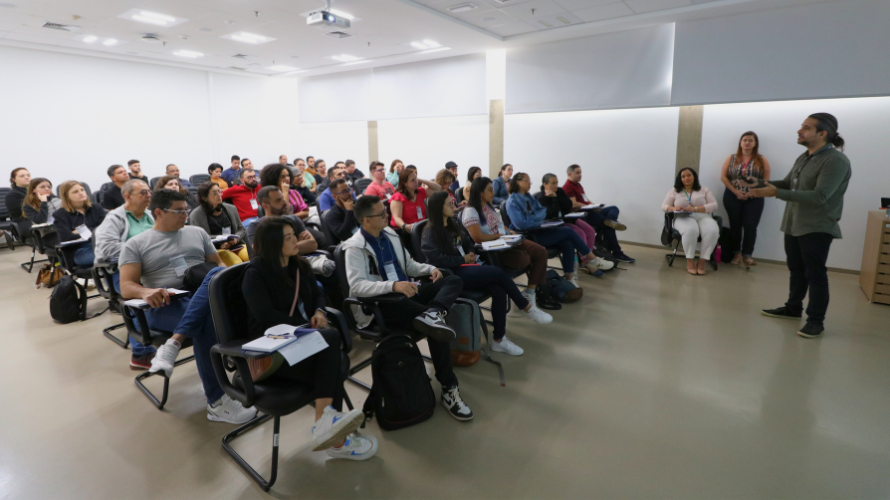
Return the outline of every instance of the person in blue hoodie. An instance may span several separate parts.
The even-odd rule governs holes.
[[[510,226],[513,230],[522,231],[535,230],[533,234],[535,242],[545,247],[558,247],[561,251],[561,259],[565,279],[571,282],[574,286],[578,287],[574,266],[575,262],[574,254],[575,250],[588,261],[588,268],[592,274],[596,271],[595,265],[591,268],[590,263],[595,261],[596,257],[582,239],[570,228],[563,226],[541,228],[541,224],[545,220],[547,211],[529,192],[532,186],[530,178],[527,174],[519,172],[512,177],[509,184],[509,197],[506,203],[506,209]]]

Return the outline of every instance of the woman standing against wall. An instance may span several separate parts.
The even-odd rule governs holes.
[[[748,177],[754,177],[766,181],[770,180],[770,164],[759,152],[759,138],[755,132],[749,130],[741,136],[736,154],[727,158],[722,168],[721,179],[726,187],[723,200],[728,215],[734,248],[734,256],[730,264],[737,265],[743,261],[747,269],[756,264],[753,254],[757,231],[764,207],[764,199],[751,196],[748,185],[743,180]]]

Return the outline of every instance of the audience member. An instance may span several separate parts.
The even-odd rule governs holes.
[[[330,457],[364,461],[374,455],[377,449],[377,440],[354,432],[364,420],[362,412],[357,409],[342,413],[342,366],[340,334],[329,326],[324,306],[325,299],[314,278],[310,264],[299,256],[298,238],[289,222],[279,218],[263,220],[257,229],[255,242],[257,255],[244,272],[242,288],[249,312],[249,332],[251,338],[260,338],[267,329],[279,325],[310,326],[321,334],[327,345],[323,350],[289,367],[280,353],[250,362],[253,381],[269,379],[286,384],[311,384],[317,396],[315,403],[315,426],[311,429],[317,451],[326,450]]]
[[[153,193],[150,208],[155,220],[154,227],[134,237],[124,244],[120,257],[121,293],[125,299],[142,299],[151,307],[144,312],[149,328],[174,334],[158,351],[151,363],[150,372],[164,371],[168,379],[172,374],[175,361],[182,344],[188,337],[192,340],[197,368],[206,395],[208,420],[239,424],[251,420],[258,413],[255,408],[245,408],[238,402],[225,395],[215,375],[210,358],[210,349],[217,341],[210,313],[206,287],[212,278],[223,266],[210,270],[198,291],[192,296],[171,297],[167,288],[183,289],[186,270],[206,261],[222,265],[208,234],[199,228],[185,225],[188,213],[185,196],[174,190],[163,189]]]
[[[394,228],[398,229],[397,233],[402,240],[402,244],[413,254],[415,250],[412,245],[410,236],[414,223],[427,219],[427,208],[425,202],[427,195],[427,189],[432,192],[440,191],[441,187],[436,183],[425,180],[418,179],[416,171],[406,168],[401,172],[395,195],[391,197],[389,209],[392,215],[390,225]]]
[[[456,193],[460,187],[458,179],[458,166],[454,161],[450,161],[446,163],[445,168],[451,172],[453,176],[453,182],[448,186],[443,186],[443,188],[447,188],[451,190],[452,194]]]
[[[249,260],[249,253],[246,246],[246,232],[241,222],[236,208],[231,204],[223,203],[219,186],[210,181],[206,181],[199,186],[197,195],[200,205],[191,211],[188,219],[190,225],[201,228],[212,237],[235,235],[240,239],[227,241],[220,244],[217,250],[221,260],[227,267]]]
[[[544,247],[556,247],[560,249],[562,267],[565,279],[569,281],[578,289],[577,279],[574,273],[575,250],[582,258],[586,258],[588,270],[593,274],[598,269],[594,263],[596,258],[591,249],[573,230],[568,228],[564,226],[543,228],[536,230],[534,234],[535,240]],[[527,230],[540,228],[546,216],[546,209],[532,196],[528,194],[531,188],[531,181],[528,175],[524,173],[517,173],[512,177],[509,189],[511,194],[506,203],[506,208],[512,230]]]
[[[233,185],[235,178],[237,178],[241,169],[241,160],[239,156],[233,155],[231,158],[231,167],[225,170],[221,175],[222,180],[226,182],[226,187],[222,187],[220,188],[225,189],[229,186]]]
[[[258,214],[257,209],[259,206],[257,199],[257,193],[259,189],[256,172],[252,169],[242,168],[240,172],[240,184],[232,186],[222,192],[222,197],[223,201],[230,201],[237,208],[242,224],[246,227],[257,218]]]
[[[389,201],[395,193],[395,187],[390,182],[386,180],[386,172],[385,165],[381,162],[372,162],[370,168],[371,178],[371,182],[366,189],[363,194],[375,196],[384,200]]]
[[[286,167],[290,166],[294,166],[292,164],[288,163],[288,160],[286,155],[280,155],[279,158],[279,164]]]
[[[130,239],[153,227],[155,221],[147,209],[151,201],[151,192],[147,183],[136,179],[125,182],[120,188],[125,201],[123,205],[107,213],[104,220],[97,228],[94,235],[94,241],[95,263],[117,262],[124,243]],[[155,354],[155,348],[151,346],[144,346],[136,340],[130,338],[131,352],[130,368],[136,370],[149,368],[151,361]],[[116,273],[112,276],[115,289],[120,294],[120,274]]]
[[[613,258],[619,262],[632,263],[636,260],[628,256],[623,252],[617,238],[615,231],[624,231],[627,227],[618,221],[619,209],[614,206],[607,206],[600,209],[588,211],[586,220],[601,235],[605,248],[611,253]],[[592,204],[587,196],[581,183],[582,173],[581,167],[577,165],[572,165],[567,168],[567,179],[562,188],[573,202],[573,210]]]
[[[302,172],[297,172],[298,175],[292,177],[292,188],[298,192],[305,203],[309,206],[315,206],[317,203],[317,196],[306,187],[306,179]]]
[[[111,181],[104,193],[102,201],[102,205],[106,210],[111,211],[124,204],[125,201],[121,191],[122,185],[129,180],[129,175],[124,167],[120,165],[112,165],[107,169],[107,174]]]
[[[392,162],[388,172],[385,179],[393,185],[398,185],[399,177],[401,173],[405,167],[402,161],[398,159],[392,160]]]
[[[10,179],[11,187],[11,191],[7,193],[5,200],[6,209],[9,211],[12,222],[19,222],[23,220],[24,216],[22,207],[26,196],[31,179],[29,171],[26,168],[20,167],[12,170]]]
[[[499,267],[488,265],[479,265],[473,241],[461,225],[454,220],[455,206],[445,192],[438,192],[431,195],[429,203],[430,220],[424,229],[422,241],[422,251],[428,263],[439,268],[449,269],[456,276],[463,280],[464,289],[481,289],[490,292],[492,304],[491,310],[494,327],[492,350],[515,356],[523,354],[524,350],[506,337],[506,317],[509,298],[533,321],[542,324],[552,323],[552,317],[534,306],[525,298],[511,278]]]
[[[454,173],[448,169],[442,169],[437,174],[435,180],[436,184],[438,184],[442,190],[448,193],[449,197],[456,206],[462,206],[466,203],[458,203],[451,188],[455,181]]]
[[[260,173],[260,186],[278,186],[286,202],[289,206],[289,212],[304,220],[309,217],[309,207],[297,189],[293,189],[291,182],[290,171],[284,166],[280,164],[269,164]]]
[[[340,241],[344,241],[350,238],[358,229],[359,225],[353,214],[354,198],[351,190],[344,179],[335,179],[329,189],[336,202],[329,210],[324,222],[333,235]],[[380,164],[380,172],[384,171],[383,164]]]
[[[315,158],[312,156],[307,156],[306,159],[307,169],[311,169],[314,171],[312,172],[314,175],[315,163]]]
[[[573,212],[572,202],[563,189],[558,186],[558,180],[556,175],[548,173],[544,175],[540,192],[535,194],[535,198],[546,210],[545,219],[562,219],[568,214]],[[596,232],[590,225],[580,218],[565,219],[566,226],[576,232],[589,248],[594,248],[596,244]],[[602,271],[614,268],[614,263],[599,257],[595,258],[592,266],[588,266],[589,261],[587,256],[583,256],[580,263],[590,271],[593,266],[597,269],[591,272],[598,277],[603,275]]]
[[[482,177],[482,172],[480,167],[476,166],[472,166],[468,171],[467,180],[465,186],[454,193],[458,202],[468,202],[470,197],[470,192],[473,181],[477,178]]]
[[[180,178],[180,172],[178,167],[174,164],[168,164],[166,168],[166,176],[170,176],[176,178],[180,186],[186,188],[192,187],[191,183],[188,180]]]
[[[85,239],[74,250],[73,261],[76,266],[91,267],[95,258],[93,246],[92,235],[105,219],[107,211],[100,206],[93,206],[82,184],[77,181],[67,181],[62,183],[59,190],[62,207],[53,214],[55,227],[61,242]]]
[[[334,206],[336,202],[329,189],[327,189],[318,197],[318,209],[319,213],[322,213]],[[330,179],[341,179],[345,178],[345,171],[340,168],[332,168],[330,171]]]
[[[306,187],[309,191],[317,196],[321,194],[317,189],[317,183],[315,175],[317,172],[315,168],[315,159],[311,156],[307,156],[306,161],[306,165],[303,171],[304,182]]]
[[[352,189],[354,182],[365,177],[361,170],[356,168],[355,160],[347,159],[345,162],[345,178],[348,184]]]
[[[173,175],[165,175],[159,179],[155,187],[155,191],[162,189],[168,189],[176,191],[186,196],[188,207],[190,211],[198,207],[198,203],[197,199],[193,197],[185,187],[181,185],[182,179]]]
[[[254,256],[254,235],[260,223],[266,218],[284,217],[291,222],[298,237],[301,255],[305,255],[318,251],[318,242],[299,217],[289,213],[288,206],[278,186],[266,186],[259,190],[257,198],[265,213],[264,217],[256,219],[246,226],[246,232],[249,255]]]
[[[673,227],[680,232],[683,246],[687,260],[687,269],[690,274],[697,275],[705,275],[705,266],[716,247],[719,237],[719,228],[717,223],[711,215],[718,207],[716,199],[708,188],[700,185],[697,172],[690,168],[684,168],[676,176],[674,187],[669,190],[661,208],[665,212],[683,212],[674,216]],[[699,235],[702,239],[701,246],[700,259],[696,269],[695,256]]]
[[[317,192],[323,192],[329,187],[331,180],[334,179],[338,172],[345,178],[345,171],[343,162],[338,162],[331,168],[326,170],[324,175],[324,179],[318,184]]]
[[[327,175],[327,169],[325,160],[321,159],[315,160],[314,168],[315,172],[313,176],[316,183],[316,193],[323,191],[321,185]]]
[[[728,215],[733,248],[727,248],[722,251],[733,251],[732,265],[737,265],[744,262],[746,268],[756,265],[753,256],[758,227],[764,207],[764,199],[750,195],[750,188],[745,179],[751,177],[765,181],[770,181],[770,165],[767,159],[759,154],[759,138],[755,132],[749,131],[741,135],[737,152],[726,159],[721,172],[721,180],[726,187],[723,198],[724,206]]]
[[[52,194],[52,184],[48,179],[42,178],[35,178],[30,181],[22,207],[24,216],[32,224],[41,224],[48,223],[52,224],[54,220],[53,214],[62,207],[61,200]]]
[[[504,164],[501,168],[499,176],[492,180],[492,184],[494,195],[493,203],[498,207],[504,202],[506,201],[509,196],[509,191],[508,186],[513,175],[513,167],[509,164]]]
[[[128,161],[129,174],[128,174],[130,179],[138,179],[143,181],[148,182],[148,178],[142,173],[141,169],[141,165],[140,160],[132,159]]]
[[[229,186],[228,182],[222,178],[223,169],[222,165],[217,163],[213,163],[208,166],[208,172],[210,175],[210,181],[218,185],[221,190],[226,190]]]
[[[417,262],[407,255],[396,233],[387,227],[386,214],[382,203],[377,196],[363,196],[355,202],[354,213],[362,228],[343,243],[350,297],[372,297],[392,293],[406,295],[396,304],[380,304],[380,309],[388,325],[404,328],[412,328],[426,335],[436,377],[442,387],[441,400],[443,405],[456,420],[466,421],[473,419],[473,413],[460,397],[457,378],[452,367],[449,342],[456,337],[454,331],[445,324],[444,318],[462,290],[462,280],[456,276],[445,276],[434,266]],[[365,314],[360,307],[350,306],[359,327],[367,327],[374,319]],[[431,276],[431,281],[418,284],[413,280],[426,275]],[[400,181],[408,175],[403,172]]]

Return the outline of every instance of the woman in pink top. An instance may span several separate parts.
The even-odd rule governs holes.
[[[690,274],[697,275],[705,275],[705,266],[716,247],[719,237],[719,227],[711,215],[718,207],[716,199],[709,189],[700,185],[697,173],[692,168],[684,168],[677,175],[674,187],[668,192],[661,209],[666,212],[683,212],[674,217],[673,227],[679,231],[687,260],[687,269]],[[697,267],[695,261],[695,252],[699,235],[702,239],[700,257]]]
[[[395,195],[391,198],[390,209],[392,215],[391,226],[396,228],[404,246],[413,257],[414,254],[410,236],[414,223],[427,219],[427,208],[425,202],[427,191],[432,192],[440,191],[441,187],[437,184],[426,180],[418,179],[416,171],[411,169],[405,168],[399,176],[399,181]]]
[[[285,166],[280,164],[269,164],[260,173],[260,184],[263,186],[270,186],[275,185],[279,187],[283,196],[290,206],[293,214],[298,216],[302,219],[306,219],[309,215],[308,205],[296,189],[298,186],[291,187],[291,178],[289,169]]]
[[[381,162],[375,162],[371,168],[371,177],[372,181],[365,190],[363,194],[376,196],[386,203],[395,193],[395,189],[393,185],[386,180],[386,170],[385,165]]]

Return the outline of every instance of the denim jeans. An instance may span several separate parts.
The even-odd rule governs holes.
[[[210,350],[217,342],[216,334],[211,315],[209,299],[209,283],[214,275],[225,268],[219,267],[210,270],[198,290],[190,297],[185,297],[173,300],[169,305],[146,310],[146,318],[150,328],[184,335],[192,340],[195,359],[208,404],[214,403],[220,399],[224,393],[215,375],[210,357]]]
[[[156,348],[153,346],[146,346],[136,340],[132,337],[129,338],[133,357],[139,357],[156,352]],[[120,295],[120,277],[119,273],[112,274],[113,284],[116,292]]]
[[[756,240],[757,230],[765,205],[765,198],[754,198],[740,201],[732,192],[727,189],[724,194],[724,207],[727,212],[734,246],[731,250],[735,253],[742,253],[743,257],[752,257]]]
[[[533,232],[534,241],[545,247],[556,247],[560,248],[562,265],[564,273],[574,273],[574,267],[575,257],[574,253],[576,249],[582,256],[589,254],[591,250],[574,230],[564,226],[549,228]]]
[[[92,266],[95,258],[93,248],[91,243],[87,242],[80,245],[75,252],[73,258],[75,266],[88,267]]]
[[[508,301],[508,296],[521,310],[528,306],[528,301],[521,293],[513,280],[508,276],[504,270],[499,267],[488,265],[480,266],[462,266],[454,269],[454,274],[463,280],[464,290],[475,289],[484,289],[492,295],[492,305],[491,310],[494,327],[493,335],[494,339],[499,340],[505,336],[506,330],[506,317]]]
[[[590,211],[585,219],[599,234],[602,234],[604,244],[608,250],[614,254],[621,253],[621,248],[614,229],[605,225],[605,220],[618,220],[619,210],[616,206],[607,206],[598,211]]]
[[[826,263],[833,236],[827,233],[811,233],[796,237],[785,234],[785,248],[790,276],[790,289],[789,298],[785,305],[790,310],[795,312],[803,310],[803,301],[809,291],[810,298],[806,310],[809,322],[823,323],[829,302],[829,286]]]
[[[243,227],[246,228],[252,223],[258,219],[258,217],[251,217],[253,218],[249,218],[243,221],[242,222]]]

